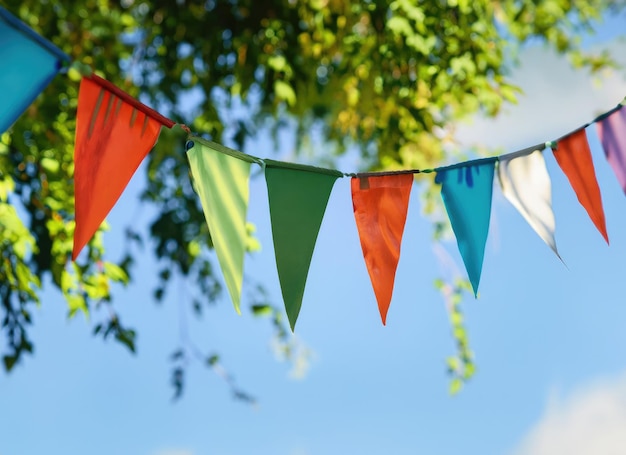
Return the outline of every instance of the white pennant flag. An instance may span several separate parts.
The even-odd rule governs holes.
[[[499,181],[504,195],[517,209],[546,244],[561,258],[557,250],[554,234],[555,230],[555,221],[551,201],[551,181],[547,171],[544,158],[541,150],[537,149],[529,154],[514,154],[502,156],[499,160],[498,173]]]

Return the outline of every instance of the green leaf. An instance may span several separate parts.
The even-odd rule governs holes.
[[[407,45],[424,55],[429,55],[432,51],[436,43],[436,39],[425,38],[417,34],[414,34],[406,38]]]
[[[517,95],[520,91],[517,87],[511,86],[503,86],[501,89],[501,94],[504,99],[509,102],[513,104],[516,104],[518,100]]]
[[[82,311],[85,315],[85,316],[89,316],[88,308],[85,299],[82,295],[76,294],[66,295],[66,300],[68,304],[69,312],[68,317],[73,317],[78,311]]]
[[[51,158],[47,157],[43,157],[40,162],[42,167],[46,172],[51,173],[56,173],[58,172],[60,168],[60,164],[58,160]]]
[[[174,388],[174,394],[173,399],[176,400],[180,398],[182,394],[184,387],[184,369],[181,367],[177,367],[172,370],[172,374],[171,383]]]
[[[121,267],[116,264],[109,262],[104,262],[104,268],[105,274],[112,280],[116,282],[120,282],[124,284],[128,284],[129,279],[127,274]]]
[[[407,37],[410,37],[414,35],[414,31],[409,22],[406,18],[398,16],[393,16],[387,21],[386,26],[387,28],[396,34],[403,35]]]
[[[274,71],[279,72],[283,71],[287,65],[287,61],[285,57],[281,55],[273,55],[268,58],[268,66],[274,70]]]
[[[251,308],[253,315],[259,317],[266,317],[271,315],[273,311],[272,306],[265,304],[259,304],[255,305],[252,305]]]
[[[61,289],[64,294],[66,294],[72,289],[75,287],[75,276],[71,274],[66,270],[63,270],[63,271],[61,275]]]
[[[219,361],[219,356],[216,354],[212,354],[214,355],[209,356],[206,361],[207,365],[211,366],[215,366]]]
[[[8,198],[8,195],[14,191],[15,185],[13,179],[9,176],[5,176],[0,179],[0,202],[6,202]]]
[[[452,396],[453,395],[457,394],[461,389],[463,385],[463,383],[461,379],[457,377],[456,377],[451,380],[449,388],[449,392]]]
[[[474,363],[466,363],[464,370],[464,380],[468,380],[472,378],[476,372],[476,368]]]
[[[198,241],[193,240],[189,242],[188,247],[188,252],[192,257],[196,257],[199,256],[202,250],[202,246],[200,242]]]
[[[255,237],[256,227],[253,223],[246,222],[246,231],[247,235],[246,242],[246,252],[259,252],[261,249],[261,244],[257,237]]]
[[[14,356],[7,355],[3,356],[3,361],[6,372],[10,372],[15,365],[17,361],[17,356]]]
[[[32,354],[33,350],[33,346],[31,342],[27,339],[24,337],[22,337],[20,344],[18,349],[21,351],[24,351]]]
[[[115,338],[129,349],[133,353],[135,353],[135,343],[136,333],[134,330],[126,329],[119,329],[116,334]]]
[[[446,362],[449,373],[453,373],[459,370],[460,366],[458,357],[452,357],[452,356],[447,358]]]
[[[294,106],[296,103],[296,95],[293,89],[290,84],[281,80],[276,80],[274,83],[274,90],[276,94],[278,100],[282,100],[286,101],[289,106]]]

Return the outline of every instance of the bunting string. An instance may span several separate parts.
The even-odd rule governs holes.
[[[626,194],[626,97],[621,103],[587,123],[553,140],[499,156],[474,159],[433,168],[351,173],[331,169],[256,157],[205,139],[192,133],[186,125],[180,125],[188,134],[186,149],[194,185],[202,207],[228,291],[236,311],[240,314],[251,165],[260,165],[266,180],[277,270],[287,316],[293,331],[301,309],[308,272],[327,205],[337,178],[349,177],[355,220],[364,258],[382,321],[385,325],[391,300],[414,175],[436,173],[435,183],[440,186],[442,198],[473,292],[477,296],[490,220],[493,185],[495,175],[504,195],[559,258],[555,237],[556,224],[551,201],[551,182],[543,155],[544,149],[550,149],[582,206],[607,243],[608,237],[602,199],[585,130],[595,123],[606,158]],[[110,82],[89,70],[84,71],[79,90],[75,144],[75,229],[72,259],[76,261],[82,248],[88,243],[119,198],[141,162],[155,145],[162,127],[173,128],[175,122],[137,100]],[[10,98],[0,105],[0,133],[6,131],[71,59],[53,45],[0,6],[0,59],[9,63],[0,74],[0,88]]]

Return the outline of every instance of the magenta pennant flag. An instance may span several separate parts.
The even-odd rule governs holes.
[[[597,131],[607,159],[613,170],[624,192],[626,193],[626,109],[622,108],[597,123]]]

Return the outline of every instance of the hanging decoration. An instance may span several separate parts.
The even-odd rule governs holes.
[[[240,314],[240,305],[245,248],[247,235],[246,230],[246,216],[249,198],[249,180],[251,163],[259,163],[258,159],[226,148],[214,143],[194,137],[188,144],[189,148],[187,154],[196,189],[199,195],[213,243],[235,310]]]
[[[553,152],[557,162],[566,175],[580,202],[587,212],[592,221],[607,243],[609,243],[600,189],[596,179],[594,167],[587,139],[585,130],[581,129],[564,137],[557,142],[556,148],[553,147]]]
[[[156,143],[162,126],[172,127],[175,123],[135,100],[112,84],[96,75],[83,77],[79,89],[76,129],[75,164],[74,184],[75,188],[75,212],[76,224],[72,257],[75,260],[82,249],[93,236],[117,201],[141,162]]]
[[[607,159],[613,170],[622,189],[626,192],[626,109],[619,109],[597,123],[597,131]]]
[[[309,268],[319,230],[334,183],[343,174],[337,171],[292,164],[266,159],[264,162],[276,263],[284,302],[291,329],[294,330],[301,307]]]
[[[396,271],[400,255],[400,250],[408,209],[409,201],[413,180],[413,174],[398,174],[396,175],[368,176],[355,177],[351,178],[351,188],[354,213],[364,258],[376,297],[383,325],[387,324],[386,319],[392,296]]]
[[[556,160],[594,224],[608,243],[604,209],[585,129],[595,122],[606,157],[626,193],[626,118],[625,99],[620,105],[559,139],[501,156],[467,161],[433,169],[365,173],[357,174],[254,157],[188,133],[187,154],[193,179],[228,291],[236,311],[240,313],[244,260],[247,236],[246,219],[251,168],[253,164],[263,167],[267,186],[277,270],[290,327],[294,330],[301,308],[309,269],[318,235],[335,181],[342,177],[350,177],[354,216],[365,262],[372,283],[383,325],[390,305],[414,176],[423,173],[436,173],[435,182],[441,186],[441,194],[474,294],[478,292],[490,219],[494,173],[497,165],[498,181],[504,194],[548,246],[558,255],[555,237],[555,222],[551,198],[551,183],[543,155],[543,149],[552,148]],[[72,259],[76,260],[81,250],[91,239],[124,190],[140,163],[155,144],[163,126],[171,128],[175,123],[146,106],[101,77],[91,73],[82,77],[78,99],[75,158],[75,229]],[[0,6],[0,58],[7,63],[0,77],[0,88],[6,94],[0,109],[0,134],[9,128],[70,58]]]
[[[545,143],[520,152],[499,157],[498,168],[498,179],[504,195],[526,220],[539,236],[554,252],[560,259],[555,240],[555,220],[552,208],[551,183],[542,152],[545,148]]]
[[[58,72],[64,63],[69,61],[69,57],[51,43],[43,38],[0,6],[0,61],[4,62],[0,77],[0,90],[2,90],[2,103],[0,103],[0,134],[6,131],[44,89]]]
[[[465,165],[438,170],[435,182],[441,184],[441,195],[455,235],[457,240],[458,247],[467,271],[475,296],[477,295],[480,279],[490,219],[495,158],[488,158]]]

